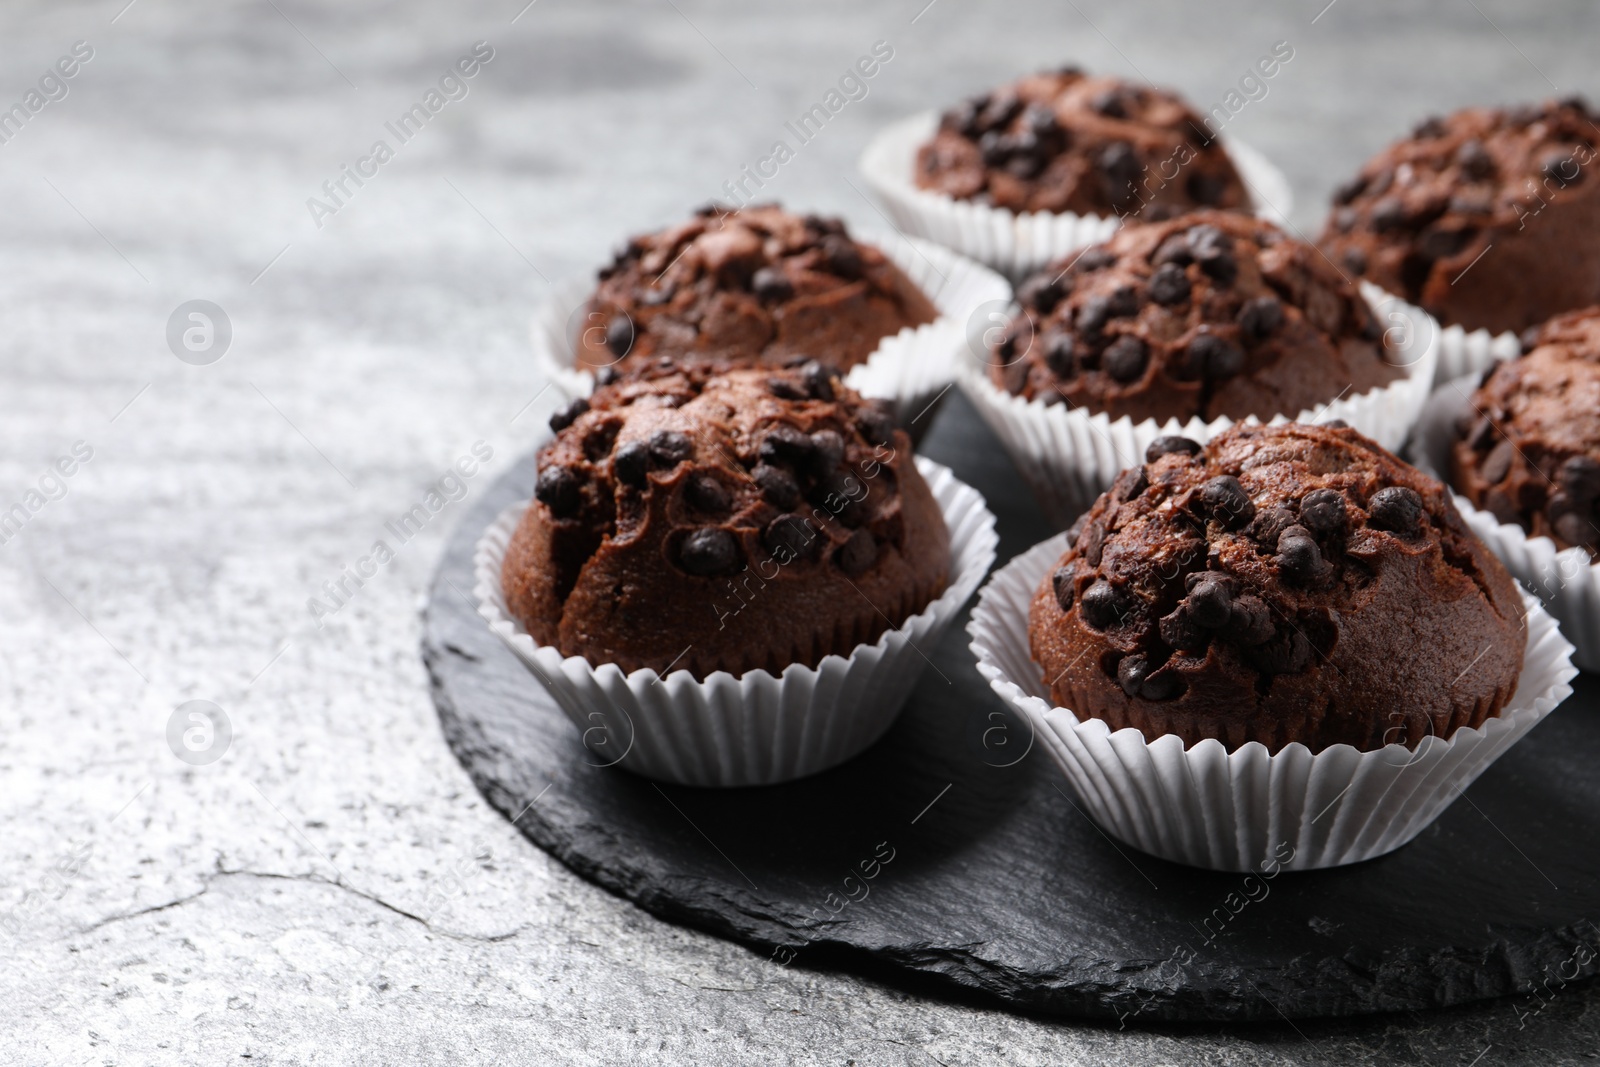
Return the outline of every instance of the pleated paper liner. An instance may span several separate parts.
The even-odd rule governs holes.
[[[626,674],[617,667],[564,656],[555,647],[538,645],[507,611],[499,575],[506,548],[527,504],[507,508],[483,534],[474,557],[478,610],[492,629],[549,692],[580,733],[596,764],[614,764],[651,778],[685,785],[730,787],[772,784],[820,772],[852,758],[876,741],[893,722],[927,664],[923,653],[935,646],[995,560],[996,524],[981,495],[939,464],[918,457],[917,463],[941,508],[951,535],[952,573],[946,590],[923,610],[845,657],[829,654],[815,668],[793,663],[778,673],[757,669],[738,676],[716,671],[701,682],[685,669],[662,676],[646,668]]]
[[[1144,462],[1145,448],[1159,436],[1177,434],[1204,443],[1235,423],[1229,418],[1134,422],[1126,416],[1113,420],[1105,414],[1014,396],[993,385],[983,361],[973,357],[963,371],[962,385],[986,423],[994,431],[1051,520],[1063,527],[1107,489],[1121,471]],[[1437,325],[1430,315],[1364,282],[1361,289],[1394,342],[1389,359],[1405,368],[1406,376],[1389,385],[1352,396],[1347,395],[1293,414],[1292,420],[1319,422],[1339,419],[1393,451],[1401,449],[1429,394],[1436,360]],[[1267,422],[1290,421],[1290,413],[1279,413]]]
[[[860,158],[858,167],[897,229],[909,235],[934,241],[1018,280],[1049,263],[1080,248],[1105,240],[1121,224],[1118,218],[1060,212],[1015,212],[920,189],[914,182],[916,150],[934,134],[940,118],[936,112],[925,112],[889,125],[877,135]],[[1292,208],[1292,191],[1286,176],[1259,152],[1225,137],[1221,142],[1236,166],[1261,217],[1284,226]]]
[[[1446,740],[1428,736],[1413,750],[1399,744],[1365,752],[1340,744],[1316,753],[1296,742],[1269,756],[1266,746],[1250,741],[1230,753],[1221,742],[1208,739],[1186,749],[1177,734],[1149,738],[1135,729],[1112,730],[1105,722],[1054,706],[1028,641],[1028,611],[1035,588],[1066,549],[1065,535],[1057,535],[1019,556],[995,574],[982,591],[968,627],[979,669],[999,696],[1025,718],[1094,821],[1112,837],[1167,860],[1215,870],[1252,871],[1272,862],[1297,871],[1359,862],[1397,849],[1420,833],[1495,760],[1571,693],[1571,648],[1534,597],[1525,597],[1529,620],[1524,668],[1510,704],[1480,727],[1459,729]]]
[[[877,246],[935,304],[940,316],[933,322],[884,337],[870,357],[844,375],[845,383],[867,397],[892,401],[897,421],[916,437],[932,421],[927,409],[951,386],[968,356],[968,324],[987,307],[999,308],[1011,299],[1011,285],[991,270],[934,243],[891,236],[864,235],[857,239]],[[576,343],[584,328],[604,328],[604,323],[585,323],[583,310],[596,285],[592,278],[558,284],[536,310],[530,332],[535,363],[565,400],[589,395],[593,388],[593,374],[577,367]]]
[[[1452,499],[1467,523],[1515,577],[1558,621],[1565,637],[1575,645],[1574,661],[1585,670],[1600,670],[1600,564],[1593,564],[1584,548],[1559,549],[1550,537],[1529,535],[1520,525],[1500,522],[1492,513],[1478,508],[1457,492]],[[1441,386],[1427,403],[1413,440],[1412,461],[1421,469],[1448,483],[1451,448],[1455,438],[1454,421],[1467,408],[1480,376],[1474,373]]]

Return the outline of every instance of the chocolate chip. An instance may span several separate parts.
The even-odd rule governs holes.
[[[1349,423],[1345,420],[1341,418],[1332,418],[1323,420],[1315,425],[1330,429],[1350,429]]]
[[[624,484],[639,487],[647,483],[650,457],[648,445],[642,441],[635,440],[619,448],[612,457],[612,469],[615,478]]]
[[[1097,92],[1091,100],[1090,105],[1093,110],[1103,116],[1124,119],[1128,118],[1128,111],[1126,106],[1125,95],[1119,88],[1111,87]]]
[[[1191,586],[1187,599],[1190,616],[1197,625],[1210,629],[1219,629],[1231,619],[1232,598],[1226,582],[1209,576]]]
[[[1103,365],[1106,372],[1112,379],[1122,383],[1128,383],[1139,380],[1143,375],[1147,366],[1149,354],[1145,342],[1131,335],[1123,335],[1115,340],[1103,354]]]
[[[690,478],[685,487],[685,497],[691,505],[704,511],[718,514],[727,512],[731,506],[731,497],[728,490],[717,477],[708,473],[702,472]]]
[[[1374,205],[1370,217],[1370,221],[1373,229],[1380,232],[1402,228],[1406,224],[1408,216],[1404,203],[1398,196],[1383,198]]]
[[[1358,275],[1364,274],[1369,263],[1365,254],[1360,248],[1352,246],[1343,250],[1340,254],[1341,261],[1349,272]]]
[[[686,435],[676,431],[658,430],[649,437],[649,456],[653,466],[669,469],[691,458],[695,452],[692,440]]]
[[[695,576],[711,576],[731,573],[739,569],[741,564],[738,543],[730,531],[717,527],[703,527],[692,532],[682,542],[679,552],[679,561],[684,570]]]
[[[1135,466],[1122,471],[1115,479],[1109,491],[1113,500],[1124,502],[1138,498],[1149,485],[1148,476],[1143,466]]]
[[[1334,203],[1340,205],[1348,204],[1363,192],[1366,186],[1366,181],[1364,177],[1358,175],[1336,187],[1333,194]]]
[[[590,407],[589,401],[585,398],[576,398],[565,408],[552,414],[549,419],[549,424],[552,430],[558,433],[568,427],[580,416],[588,411]]]
[[[1071,378],[1075,372],[1075,345],[1072,335],[1061,332],[1056,332],[1047,336],[1044,346],[1044,360],[1049,370],[1059,378]]]
[[[1058,131],[1060,127],[1053,108],[1047,105],[1034,103],[1027,106],[1023,113],[1023,126],[1037,135],[1043,135]]]
[[[1407,537],[1415,535],[1418,531],[1424,508],[1423,500],[1417,492],[1407,487],[1391,486],[1379,490],[1370,497],[1368,504],[1368,525]]]
[[[1200,494],[1201,500],[1210,517],[1220,523],[1226,528],[1240,528],[1251,522],[1256,512],[1255,505],[1238,479],[1229,475],[1220,475],[1210,479],[1202,485]]]
[[[1158,624],[1158,632],[1163,642],[1176,650],[1189,651],[1197,651],[1203,649],[1209,643],[1211,636],[1210,632],[1195,621],[1186,604],[1181,603],[1174,611],[1161,619]]]
[[[1033,308],[1046,315],[1052,312],[1066,294],[1065,276],[1047,270],[1035,274],[1026,280],[1017,290],[1017,299],[1023,306]]]
[[[1108,314],[1113,318],[1135,316],[1139,309],[1140,303],[1137,290],[1130,286],[1123,285],[1114,289],[1110,295],[1108,303]]]
[[[1127,593],[1102,578],[1096,580],[1079,598],[1080,613],[1088,625],[1097,630],[1105,630],[1120,621],[1132,608],[1131,599]]]
[[[1482,477],[1491,484],[1500,482],[1508,474],[1514,454],[1514,447],[1509,439],[1503,439],[1490,452],[1484,461],[1481,470]]]
[[[1190,342],[1187,348],[1188,365],[1191,373],[1208,378],[1225,378],[1238,374],[1245,365],[1245,354],[1239,346],[1215,334],[1204,332],[1196,335]]]
[[[857,429],[868,443],[875,445],[888,445],[893,444],[894,420],[887,412],[874,408],[867,408],[857,418]]]
[[[810,436],[792,427],[785,425],[779,425],[770,431],[762,441],[759,451],[760,458],[765,461],[793,464],[804,463],[811,458],[814,447]]]
[[[843,461],[845,445],[842,435],[833,430],[822,430],[810,435],[812,450],[811,467],[819,477],[828,474]]]
[[[612,317],[608,323],[605,336],[606,347],[616,356],[620,358],[626,356],[633,346],[635,335],[634,325],[630,317],[625,314],[619,314]]]
[[[1190,175],[1184,186],[1190,199],[1201,206],[1215,206],[1221,203],[1228,187],[1228,181],[1220,174],[1198,171]]]
[[[1234,254],[1233,239],[1211,224],[1201,224],[1190,229],[1187,233],[1187,240],[1195,260],[1208,275],[1222,285],[1230,285],[1237,276],[1238,266]]]
[[[836,217],[829,217],[811,214],[804,216],[803,221],[807,228],[819,234],[844,236],[846,232],[845,226],[842,220]]]
[[[1246,651],[1246,659],[1263,673],[1272,675],[1298,673],[1309,665],[1312,651],[1308,640],[1297,629],[1287,628],[1268,641]]]
[[[1160,305],[1169,306],[1183,303],[1190,299],[1191,285],[1182,267],[1174,263],[1167,263],[1159,267],[1151,276],[1147,289],[1151,300]]]
[[[858,248],[848,238],[838,235],[829,235],[823,239],[821,246],[829,269],[834,275],[851,280],[861,277],[865,267],[864,261]]]
[[[1583,507],[1590,506],[1600,495],[1600,463],[1591,457],[1581,455],[1568,458],[1558,469],[1557,480],[1565,492]]]
[[[1336,490],[1324,488],[1312,491],[1301,502],[1299,509],[1300,522],[1316,536],[1322,538],[1334,537],[1344,531],[1346,520],[1344,496]]]
[[[1135,194],[1134,186],[1142,174],[1143,169],[1136,151],[1129,142],[1117,141],[1106,145],[1097,158],[1097,164],[1105,179],[1108,195],[1114,204],[1123,202]]]
[[[831,368],[816,360],[812,360],[801,366],[801,374],[807,390],[811,398],[821,401],[830,402],[835,399],[835,391],[833,385],[834,372]]]
[[[1466,436],[1466,443],[1473,449],[1477,451],[1487,450],[1494,440],[1496,432],[1493,420],[1487,414],[1478,419]]]
[[[646,287],[640,290],[637,297],[640,304],[647,307],[655,307],[667,303],[675,295],[676,287],[670,283],[666,283],[659,286]]]
[[[848,575],[854,577],[864,573],[874,565],[878,557],[878,546],[872,534],[867,529],[857,529],[835,554],[835,559],[840,568]]]
[[[981,157],[984,163],[991,166],[999,166],[1004,164],[1009,154],[1009,143],[1007,138],[998,131],[992,130],[983,133],[977,141]]]
[[[800,385],[783,378],[774,377],[767,380],[767,389],[774,396],[780,399],[799,401],[807,399],[807,393]]]
[[[1182,266],[1194,262],[1194,256],[1186,234],[1178,233],[1165,238],[1152,258],[1152,264],[1158,267],[1170,264]]]
[[[977,117],[985,101],[984,98],[964,100],[945,112],[941,117],[941,128],[946,129],[970,138],[978,133]]]
[[[1432,259],[1448,258],[1458,253],[1476,237],[1477,233],[1475,229],[1444,230],[1430,229],[1423,233],[1418,243],[1418,250],[1425,257]]]
[[[1296,515],[1291,511],[1282,507],[1273,507],[1259,513],[1251,525],[1250,533],[1261,545],[1276,546],[1278,539],[1284,530],[1296,523]]]
[[[1074,599],[1075,591],[1076,567],[1070,563],[1057,569],[1052,576],[1052,590],[1058,604],[1063,612],[1071,610]]]
[[[539,471],[536,483],[535,498],[549,509],[553,516],[559,519],[573,517],[579,510],[582,503],[581,483],[579,477],[570,469],[560,466],[549,466]]]
[[[1023,108],[1021,100],[1010,90],[1002,90],[991,95],[978,115],[977,121],[980,129],[989,130],[1009,124]]]
[[[846,526],[852,528],[862,525],[867,517],[864,501],[866,496],[862,483],[855,475],[841,469],[820,478],[810,495],[812,502],[818,506],[824,508]]]
[[[1542,327],[1536,325],[1525,329],[1519,336],[1521,354],[1526,354],[1537,348],[1540,342]],[[1487,383],[1487,373],[1484,379],[1479,385]]]
[[[1312,582],[1320,576],[1327,565],[1323,559],[1321,551],[1309,530],[1302,526],[1294,525],[1284,530],[1278,540],[1276,562],[1287,579],[1304,584]]]
[[[1084,336],[1092,341],[1097,340],[1102,336],[1103,328],[1111,317],[1110,307],[1111,303],[1110,298],[1103,294],[1096,294],[1087,298],[1077,311],[1074,325]]]
[[[1075,541],[1079,554],[1090,567],[1098,567],[1101,561],[1105,534],[1104,526],[1099,521],[1092,521],[1085,524]]]
[[[1104,246],[1095,246],[1080,254],[1073,262],[1074,273],[1085,273],[1099,271],[1114,265],[1117,261],[1117,256]]]
[[[816,531],[807,520],[796,514],[783,514],[774,519],[767,525],[762,534],[763,545],[783,564],[796,559],[811,558],[820,544]]]
[[[1578,184],[1582,179],[1583,173],[1572,151],[1565,149],[1559,149],[1545,155],[1540,162],[1541,173],[1562,188]]]
[[[757,270],[751,280],[752,291],[764,302],[775,303],[786,300],[793,296],[794,288],[787,276],[779,267],[768,266]]]
[[[1576,512],[1568,512],[1555,519],[1553,523],[1554,532],[1565,543],[1573,546],[1590,544],[1600,538],[1600,532],[1597,532],[1593,523]]]
[[[1179,453],[1193,456],[1199,454],[1203,447],[1197,442],[1184,436],[1166,435],[1155,438],[1146,448],[1145,459],[1147,463],[1152,463],[1164,455]]]
[[[1276,297],[1268,295],[1251,299],[1241,307],[1236,320],[1244,337],[1248,340],[1258,342],[1274,334],[1282,325],[1285,317],[1282,303]]]
[[[763,463],[757,465],[752,472],[752,476],[766,501],[779,509],[788,510],[798,506],[802,498],[801,491],[796,479],[788,472],[780,468]]]
[[[1493,175],[1495,168],[1493,160],[1481,141],[1474,139],[1469,139],[1460,145],[1455,154],[1455,161],[1461,168],[1464,174],[1470,179],[1479,180],[1487,178]]]
[[[1145,654],[1135,653],[1123,657],[1118,665],[1117,676],[1119,684],[1127,695],[1150,700],[1164,700],[1176,696],[1181,688],[1181,683],[1174,672],[1153,668]]]
[[[1444,123],[1439,117],[1429,117],[1417,125],[1413,130],[1412,136],[1417,139],[1434,139],[1444,135],[1446,128]]]
[[[1259,645],[1271,639],[1275,631],[1269,607],[1260,598],[1246,594],[1233,599],[1229,620],[1224,630],[1226,636],[1244,648]]]
[[[612,384],[618,379],[619,375],[614,366],[606,366],[597,371],[594,375],[596,386],[601,387],[607,386]]]

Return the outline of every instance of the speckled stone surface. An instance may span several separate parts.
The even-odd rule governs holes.
[[[18,100],[80,39],[95,55],[0,148],[1,511],[40,504],[0,545],[0,822],[1,1063],[724,1063],[1590,1063],[1600,1045],[1600,992],[1590,983],[1447,1012],[1342,1022],[1172,1028],[1060,1025],[793,965],[655,919],[575,876],[532,846],[481,799],[442,741],[419,655],[418,603],[450,525],[537,433],[550,404],[525,357],[528,311],[548,283],[588,268],[621,236],[673,217],[767,154],[785,119],[814,103],[876,39],[892,41],[896,59],[769,183],[771,194],[882,229],[850,167],[876,124],[1062,58],[1167,82],[1209,105],[1275,40],[1291,40],[1297,57],[1229,127],[1282,162],[1302,194],[1296,222],[1313,231],[1330,185],[1410,123],[1462,101],[1595,89],[1585,47],[1600,15],[1579,4],[1385,7],[1356,0],[1300,5],[895,5],[571,4],[561,1],[432,4],[116,1],[10,5],[0,15],[0,104]],[[317,228],[306,206],[480,39],[496,48],[486,69]],[[195,298],[216,302],[232,320],[232,346],[209,366],[180,362],[165,339],[173,310]],[[232,722],[232,744],[209,765],[178,760],[166,738],[175,707],[213,700]],[[427,509],[429,490],[480,440],[494,456]],[[1487,823],[1484,863],[1539,863]],[[341,606],[323,588],[350,567],[370,573]],[[59,483],[44,476],[80,440],[94,453]],[[385,526],[420,505],[427,520],[406,540]],[[1028,33],[991,30],[1012,16]]]

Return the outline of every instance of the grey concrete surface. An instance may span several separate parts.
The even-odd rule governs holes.
[[[0,1063],[597,1063],[1586,1064],[1600,1046],[1600,992],[1593,985],[1432,1015],[1255,1027],[1146,1030],[1052,1024],[923,997],[866,979],[777,966],[738,947],[657,921],[577,878],[529,845],[480,799],[441,741],[418,657],[418,598],[460,502],[448,503],[408,542],[385,531],[479,441],[493,456],[463,487],[468,496],[534,441],[550,404],[526,359],[526,317],[549,283],[590,267],[622,235],[664,223],[715,194],[879,39],[895,58],[770,185],[786,202],[882,225],[853,183],[853,159],[878,124],[1034,67],[1068,59],[1177,86],[1199,102],[1218,101],[1257,55],[1287,39],[1296,57],[1230,128],[1277,159],[1298,186],[1298,224],[1315,229],[1328,188],[1368,153],[1427,113],[1461,103],[1598,88],[1589,51],[1600,15],[1588,4],[1310,2],[983,4],[960,0],[755,5],[706,0],[394,2],[99,0],[0,7],[0,105],[22,100],[79,40],[94,50],[0,149],[0,512],[22,503],[28,520],[0,545]],[[480,39],[495,51],[473,80],[317,227],[306,201],[358,159]],[[172,312],[191,299],[213,300],[232,322],[231,347],[209,366],[180,362],[165,338]],[[175,707],[197,699],[225,708],[234,736],[214,763],[184,763],[166,740]],[[315,619],[307,604],[384,538],[396,552],[338,609]]]

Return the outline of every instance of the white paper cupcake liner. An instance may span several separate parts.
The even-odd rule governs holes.
[[[894,225],[907,235],[929,239],[990,266],[1016,280],[1077,249],[1105,240],[1120,224],[1119,218],[1047,212],[1018,213],[921,189],[914,182],[916,150],[935,133],[940,116],[928,111],[892,124],[879,132],[859,159],[858,168],[883,205]],[[1231,139],[1221,140],[1249,190],[1260,216],[1283,226],[1292,208],[1292,191],[1286,176],[1260,153]]]
[[[1593,564],[1583,548],[1559,549],[1551,537],[1532,537],[1518,524],[1501,523],[1492,513],[1477,508],[1461,494],[1453,492],[1453,500],[1466,522],[1517,579],[1559,623],[1564,636],[1575,645],[1574,661],[1585,670],[1600,670],[1600,564]],[[1420,469],[1448,483],[1451,448],[1455,438],[1454,421],[1467,406],[1478,383],[1478,374],[1470,374],[1440,387],[1427,404],[1414,436],[1411,460]]]
[[[979,670],[1006,703],[1023,714],[1096,823],[1109,834],[1141,850],[1171,861],[1217,870],[1250,871],[1272,863],[1292,869],[1314,869],[1358,862],[1399,848],[1427,827],[1473,780],[1571,693],[1571,647],[1533,597],[1526,597],[1528,632],[1523,672],[1508,707],[1479,728],[1460,728],[1447,740],[1429,736],[1413,751],[1400,744],[1366,752],[1341,744],[1316,753],[1296,742],[1273,754],[1253,741],[1230,753],[1220,741],[1207,739],[1187,749],[1173,733],[1150,739],[1134,728],[1112,731],[1106,723],[1053,705],[1028,640],[1029,606],[1039,582],[1066,549],[1066,536],[1058,535],[1022,554],[996,573],[983,590],[968,626]]]
[[[1011,299],[1010,283],[987,267],[930,242],[892,236],[864,235],[857,239],[877,246],[930,300],[941,313],[935,321],[884,338],[870,357],[845,374],[845,383],[866,397],[893,401],[895,416],[902,426],[923,428],[919,416],[953,384],[966,357],[968,323],[988,304],[997,309]],[[593,375],[576,367],[575,345],[584,328],[604,328],[604,323],[584,323],[582,310],[596,287],[593,279],[572,280],[556,286],[536,310],[530,331],[535,365],[568,400],[589,395],[593,387]]]
[[[870,644],[859,645],[848,657],[828,655],[815,667],[794,664],[778,675],[758,669],[737,677],[719,670],[700,682],[683,669],[662,677],[647,668],[627,674],[613,664],[594,665],[537,643],[507,611],[501,584],[501,566],[508,543],[525,510],[526,502],[505,509],[485,532],[474,553],[475,595],[490,627],[545,687],[581,733],[597,764],[616,765],[654,779],[687,785],[728,787],[773,784],[826,770],[862,752],[889,728],[929,662],[927,658],[993,563],[997,541],[994,518],[980,494],[940,465],[920,457],[916,461],[942,511],[951,535],[951,578],[947,590],[923,610]]]
[[[1439,329],[1439,351],[1434,385],[1441,385],[1470,374],[1475,378],[1497,362],[1515,358],[1521,354],[1520,341],[1516,333],[1508,331],[1493,335],[1483,329],[1468,332],[1458,324]]]
[[[1094,502],[1122,470],[1143,463],[1146,447],[1159,436],[1178,434],[1203,443],[1235,424],[1230,418],[1134,422],[1126,416],[1113,420],[1105,414],[1014,396],[993,385],[983,360],[973,357],[964,370],[961,383],[985,421],[996,434],[1051,520],[1064,526]],[[1406,376],[1387,386],[1354,396],[1346,395],[1293,415],[1279,414],[1269,421],[1325,422],[1337,418],[1394,452],[1401,448],[1427,400],[1435,372],[1437,324],[1430,315],[1364,282],[1362,291],[1394,342],[1390,358],[1406,369]]]

